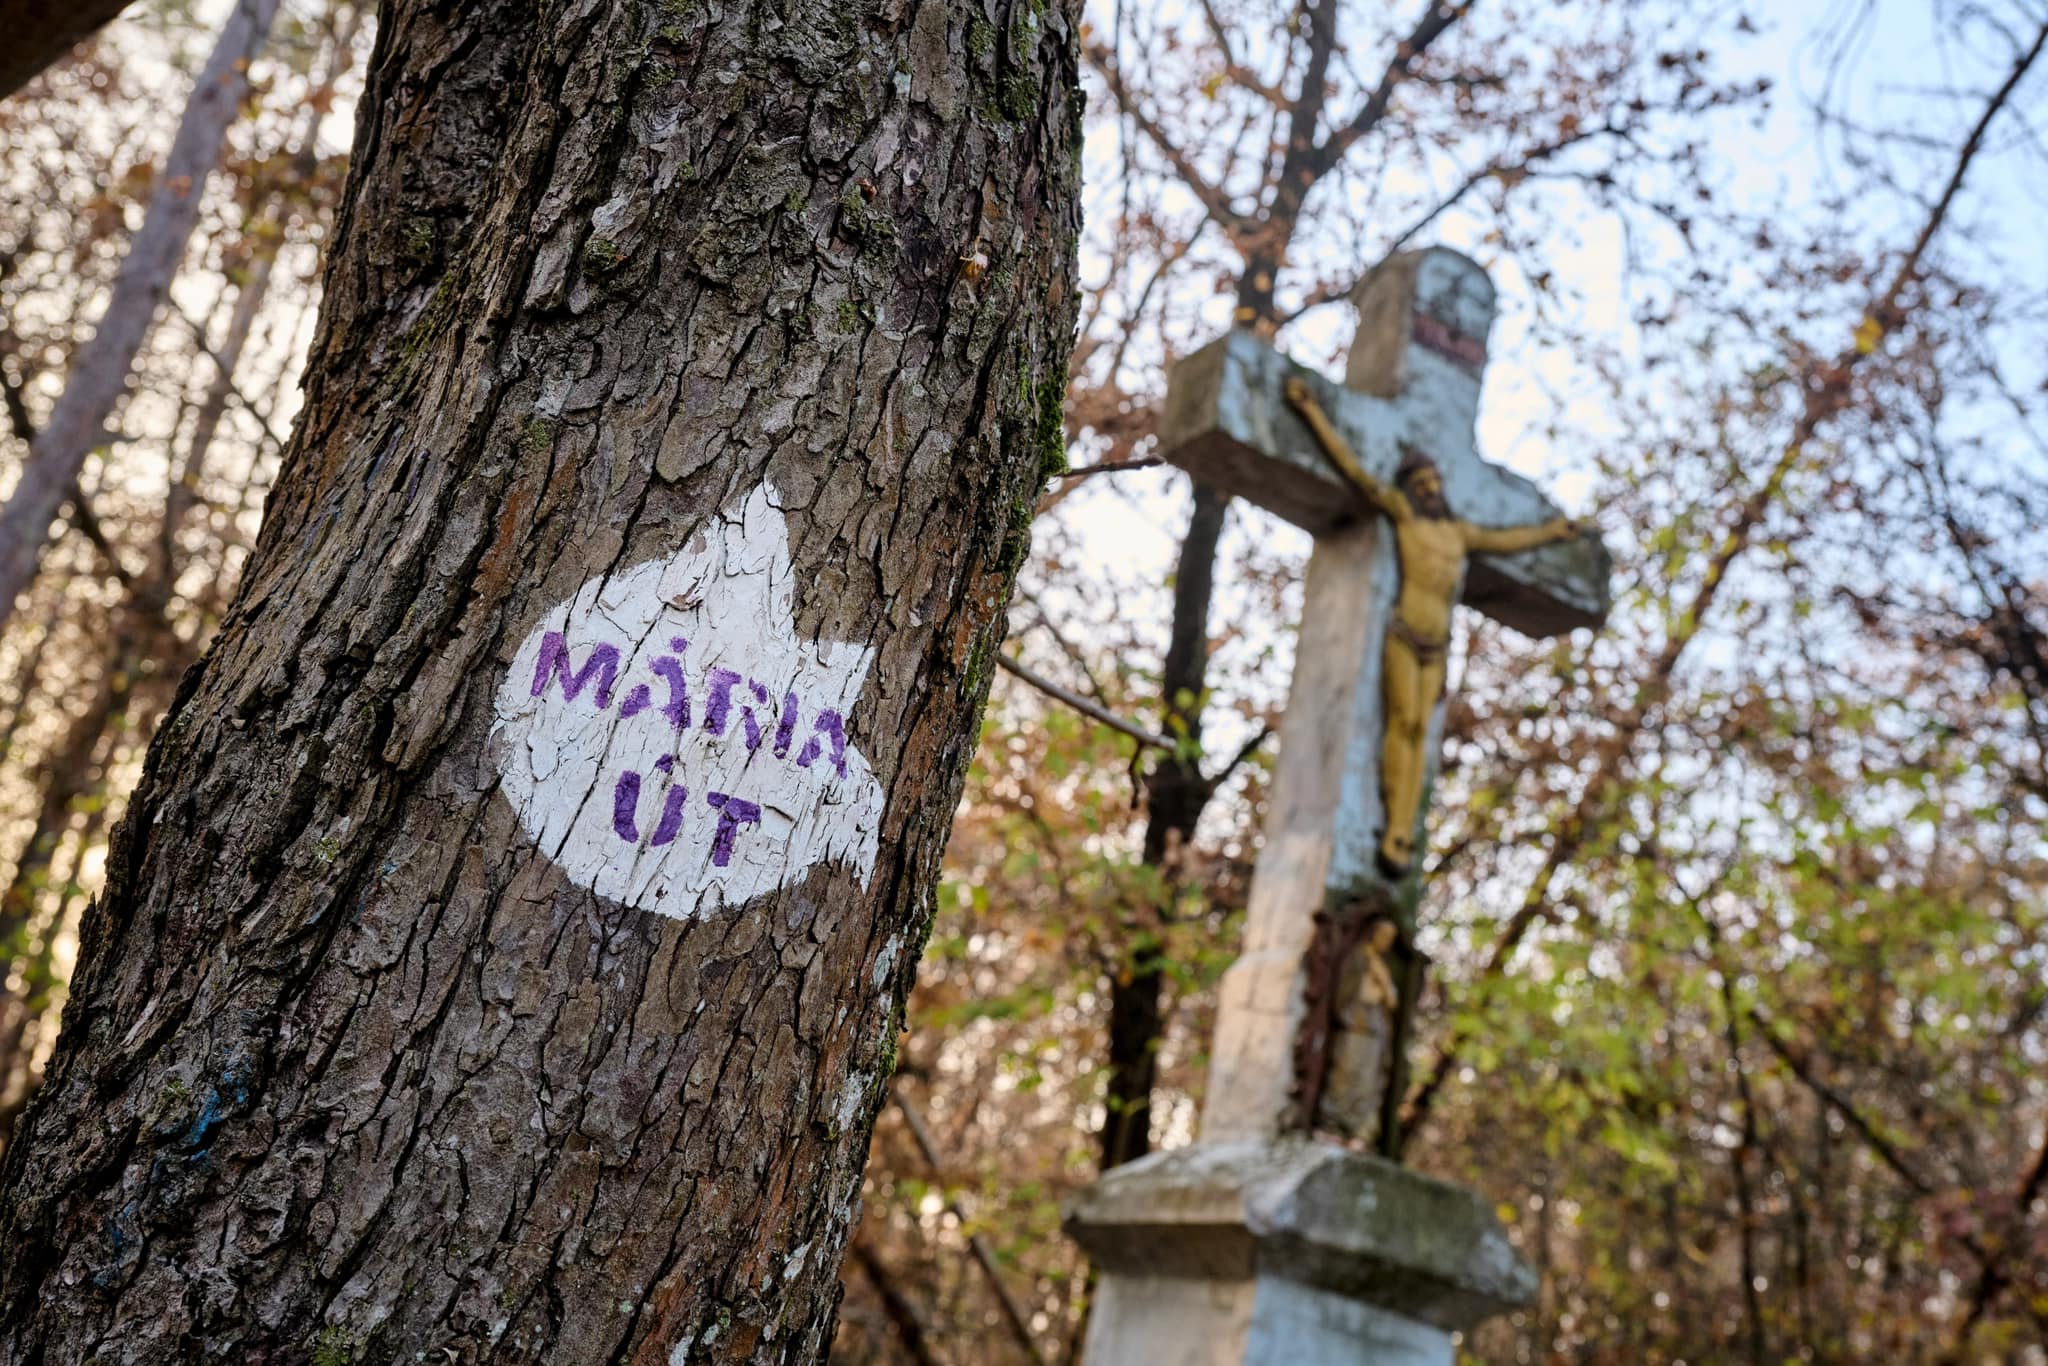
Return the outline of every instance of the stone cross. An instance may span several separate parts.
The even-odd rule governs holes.
[[[1397,986],[1382,959],[1411,925],[1420,879],[1382,870],[1383,659],[1398,616],[1410,676],[1425,653],[1440,679],[1441,639],[1419,640],[1407,594],[1395,613],[1401,561],[1455,571],[1467,549],[1521,539],[1476,530],[1549,523],[1556,511],[1531,484],[1478,458],[1473,430],[1494,294],[1480,267],[1456,253],[1434,249],[1389,258],[1355,295],[1361,320],[1343,388],[1311,375],[1247,333],[1234,332],[1181,363],[1171,377],[1161,440],[1168,457],[1206,481],[1307,527],[1316,536],[1263,849],[1252,880],[1245,952],[1224,979],[1200,1140],[1111,1170],[1069,1205],[1066,1225],[1101,1273],[1084,1355],[1095,1366],[1337,1366],[1454,1366],[1457,1334],[1533,1296],[1537,1281],[1481,1198],[1322,1136],[1371,1141],[1398,1099],[1396,1012],[1415,995],[1420,960]],[[1470,559],[1462,582],[1437,583],[1432,627],[1448,621],[1447,593],[1526,633],[1542,635],[1600,623],[1607,605],[1608,557],[1594,536],[1575,536],[1542,549]],[[1392,523],[1360,498],[1360,485],[1391,485],[1400,461],[1432,458],[1450,511],[1466,528],[1436,518],[1422,531],[1435,558],[1396,556]],[[1426,782],[1440,744],[1441,700],[1433,697],[1406,708],[1411,726],[1430,707],[1421,776]],[[1343,475],[1305,417],[1322,423],[1362,469]],[[1411,481],[1410,493],[1380,499],[1414,514],[1428,489]]]
[[[1386,731],[1380,672],[1399,573],[1389,526],[1346,481],[1283,391],[1299,378],[1370,477],[1390,486],[1403,456],[1433,459],[1452,515],[1484,527],[1520,527],[1550,521],[1558,511],[1528,480],[1479,458],[1474,429],[1495,293],[1480,266],[1455,252],[1434,248],[1392,257],[1368,277],[1356,297],[1361,319],[1341,388],[1296,365],[1247,332],[1234,331],[1174,367],[1161,432],[1166,457],[1209,484],[1273,511],[1316,535],[1262,853],[1252,881],[1244,953],[1223,982],[1202,1131],[1206,1138],[1258,1137],[1315,1125],[1371,1140],[1391,1106],[1392,983],[1371,959],[1411,928],[1414,880],[1390,877],[1376,857],[1385,824],[1380,751]],[[1601,623],[1607,607],[1608,556],[1596,537],[1581,536],[1540,549],[1471,558],[1461,601],[1528,635],[1543,636]],[[1423,751],[1431,777],[1440,747],[1441,700],[1433,710]],[[1382,926],[1379,944],[1367,943],[1374,920]]]

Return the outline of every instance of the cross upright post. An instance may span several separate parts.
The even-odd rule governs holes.
[[[1565,519],[1531,482],[1479,458],[1474,427],[1495,293],[1479,265],[1436,247],[1388,258],[1353,296],[1361,318],[1342,387],[1305,370],[1247,332],[1234,331],[1174,367],[1161,430],[1165,454],[1199,479],[1268,509],[1314,533],[1295,663],[1241,956],[1223,980],[1199,1143],[1114,1170],[1073,1206],[1068,1226],[1104,1272],[1088,1352],[1098,1362],[1449,1362],[1451,1333],[1526,1297],[1532,1278],[1478,1199],[1355,1150],[1388,1140],[1401,1089],[1399,1023],[1419,988],[1420,964],[1409,942],[1420,888],[1415,855],[1438,754],[1451,607],[1458,600],[1531,636],[1599,625],[1606,612],[1609,559],[1597,537]]]

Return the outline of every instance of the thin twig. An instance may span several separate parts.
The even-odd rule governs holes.
[[[1523,172],[1534,178],[1537,173],[1526,171],[1530,166],[1556,156],[1578,144],[1603,135],[1621,135],[1621,128],[1609,121],[1521,151],[1513,157],[1495,158],[1469,174],[1461,183],[1383,245],[1382,259],[1401,250],[1427,227],[1485,181]],[[1310,291],[1300,304],[1285,315],[1283,322],[1292,322],[1313,309],[1353,296],[1370,271],[1341,286],[1324,285]]]
[[[1245,228],[1246,220],[1232,205],[1227,193],[1204,178],[1188,154],[1138,102],[1137,96],[1124,84],[1114,52],[1100,42],[1085,45],[1085,56],[1098,72],[1118,105],[1147,137],[1193,194],[1225,229],[1234,236]]]
[[[193,318],[181,308],[175,306],[172,311],[192,334],[196,347],[214,367],[218,384],[257,425],[274,450],[281,453],[287,444],[284,438],[272,428],[267,418],[232,379],[233,360],[213,352],[206,334],[204,324]]]
[[[1317,176],[1335,165],[1358,140],[1377,126],[1388,112],[1394,92],[1411,71],[1413,65],[1442,34],[1470,10],[1470,3],[1454,4],[1441,0],[1428,6],[1412,31],[1398,43],[1379,83],[1356,114],[1315,149],[1313,165]]]
[[[1273,725],[1263,723],[1259,730],[1245,742],[1226,764],[1215,774],[1206,780],[1212,791],[1222,786],[1232,775],[1274,732]]]
[[[2001,1248],[2024,1247],[2026,1242],[2023,1236],[2032,1206],[2048,1180],[2048,1131],[2044,1131],[2042,1141],[2025,1173],[2015,1189],[2012,1205],[2014,1227],[2010,1236],[2000,1239],[1996,1245]],[[2002,1261],[1987,1261],[1982,1267],[1967,1310],[1956,1331],[1956,1351],[1959,1356],[1976,1325],[2007,1286],[2011,1284],[2012,1277]]]
[[[1046,632],[1087,685],[1088,695],[1107,706],[1106,695],[1083,653],[1060,629],[1050,613],[1036,595],[1028,590],[1020,588],[1017,596],[1029,603],[1038,616],[1037,626]]]
[[[1727,960],[1725,937],[1700,898],[1687,896],[1691,908],[1704,929],[1719,980],[1723,1012],[1723,1031],[1740,1101],[1742,1122],[1737,1146],[1729,1158],[1740,1219],[1738,1228],[1741,1283],[1749,1334],[1750,1358],[1754,1366],[1763,1366],[1768,1354],[1768,1341],[1756,1272],[1756,1236],[1757,1216],[1748,1171],[1751,1151],[1760,1145],[1761,1132],[1757,1117],[1757,1103],[1745,1065],[1740,1015],[1735,993],[1736,975]]]
[[[1092,476],[1161,467],[1167,463],[1163,458],[1154,456],[1117,461],[1106,461],[1067,470],[1053,477],[1063,480],[1077,480]]]
[[[1762,1039],[1802,1084],[1827,1106],[1835,1111],[1878,1157],[1890,1169],[1917,1194],[1925,1197],[1935,1193],[1935,1187],[1908,1162],[1898,1148],[1877,1131],[1875,1125],[1840,1092],[1818,1075],[1811,1062],[1778,1036],[1771,1019],[1753,1005],[1748,1013]]]

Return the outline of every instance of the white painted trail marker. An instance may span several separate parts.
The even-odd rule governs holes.
[[[548,612],[523,643],[496,697],[492,750],[504,790],[528,835],[578,885],[626,905],[681,919],[707,915],[795,882],[815,864],[834,860],[855,869],[865,887],[875,865],[883,800],[880,786],[846,728],[876,651],[869,645],[797,638],[793,621],[794,577],[775,490],[764,483],[738,511],[715,519],[674,556],[586,582],[573,598]]]

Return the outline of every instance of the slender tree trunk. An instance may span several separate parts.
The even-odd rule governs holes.
[[[65,982],[56,962],[57,940],[66,926],[75,925],[74,909],[85,864],[106,820],[107,774],[104,765],[95,783],[85,794],[101,800],[86,812],[70,847],[69,867],[55,880],[57,896],[45,923],[47,927],[25,962],[16,964],[22,978],[19,1014],[11,1013],[9,1004],[0,1003],[0,1059],[12,1058],[12,1062],[0,1061],[0,1155],[13,1138],[18,1117],[40,1087],[41,1073],[33,1067],[34,1056],[56,1022],[51,1016],[52,1006]]]
[[[1150,1149],[1151,1098],[1157,1075],[1157,1053],[1164,1033],[1163,988],[1166,963],[1157,949],[1130,951],[1125,970],[1111,981],[1108,1044],[1107,1114],[1100,1138],[1103,1170],[1146,1156]],[[1169,644],[1162,671],[1165,712],[1199,745],[1202,731],[1201,698],[1207,687],[1208,617],[1213,594],[1215,558],[1230,499],[1228,495],[1196,482],[1193,509],[1178,555]],[[1189,840],[1214,788],[1196,763],[1167,758],[1147,775],[1147,820],[1143,850],[1145,863],[1160,867],[1173,849]],[[1143,942],[1136,927],[1126,925],[1126,938]]]
[[[95,760],[131,694],[137,661],[133,638],[125,630],[103,661],[104,670],[84,711],[69,719],[64,734],[40,764],[41,790],[36,819],[0,897],[0,1153],[11,1143],[18,1104],[31,1088],[27,1059],[21,1050],[48,976],[35,945],[36,913],[59,850],[74,820],[74,805],[105,775]]]
[[[122,397],[135,359],[182,260],[197,221],[206,181],[219,162],[226,134],[249,90],[248,65],[263,43],[279,0],[236,0],[211,55],[193,87],[170,151],[159,172],[142,227],[131,240],[94,333],[72,357],[64,391],[34,441],[17,483],[0,512],[0,626],[12,616],[17,599],[33,581],[53,524],[118,400]]]
[[[107,892],[88,913],[57,1055],[0,1173],[0,1360],[689,1362],[817,1359],[828,1337],[865,1151],[1044,461],[1055,457],[1071,327],[1079,140],[1073,8],[649,0],[384,6],[300,421],[243,584],[206,660],[186,676],[111,849]]]
[[[940,1366],[940,1360],[930,1344],[930,1331],[923,1313],[902,1287],[866,1239],[856,1236],[852,1242],[853,1257],[872,1285],[905,1354],[915,1366]]]
[[[16,1114],[27,1095],[28,1061],[23,1049],[29,1021],[44,1009],[49,988],[48,947],[30,943],[37,897],[71,821],[73,804],[96,787],[104,789],[107,767],[140,672],[148,662],[173,680],[194,661],[193,647],[173,634],[167,614],[180,564],[175,543],[178,530],[196,500],[197,483],[232,390],[232,376],[268,286],[275,253],[267,249],[258,256],[235,299],[221,349],[214,356],[216,371],[200,407],[184,457],[176,467],[159,524],[155,560],[150,572],[130,582],[113,611],[113,629],[92,702],[68,724],[65,736],[41,764],[43,791],[36,824],[0,899],[0,1152],[11,1142]],[[109,757],[95,766],[94,757],[104,742]],[[20,990],[10,990],[3,982],[19,977]]]
[[[161,680],[174,680],[194,661],[194,647],[164,630],[162,618],[137,609],[134,595],[118,612],[104,671],[86,711],[75,717],[42,765],[43,786],[37,821],[0,898],[0,1005],[0,1154],[12,1141],[17,1115],[37,1085],[30,1066],[37,1044],[28,1027],[49,1012],[54,992],[63,982],[53,967],[52,938],[67,923],[69,890],[59,891],[55,910],[39,914],[59,850],[72,831],[76,807],[83,801],[98,799],[71,838],[73,869],[57,886],[73,884],[105,811],[110,771],[125,735],[151,733],[149,712],[161,706],[170,691]]]
[[[55,899],[34,930],[25,952],[11,966],[21,985],[0,999],[0,1155],[12,1141],[19,1115],[40,1087],[41,1073],[33,1067],[34,1056],[54,1027],[53,1005],[65,983],[57,962],[58,940],[76,921],[74,913],[84,868],[107,817],[110,769],[126,727],[116,727],[107,740],[107,751],[74,801],[90,801],[69,841],[68,867],[57,876],[51,863]],[[147,717],[134,724],[146,733]]]
[[[0,973],[4,973],[13,955],[19,951],[55,852],[71,822],[73,804],[93,784],[96,756],[115,719],[125,707],[132,690],[138,658],[131,626],[124,625],[103,661],[103,672],[84,711],[69,719],[62,737],[39,764],[42,782],[36,822],[16,861],[5,891],[0,893]],[[5,1074],[6,1058],[0,1054],[0,1076]]]

